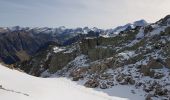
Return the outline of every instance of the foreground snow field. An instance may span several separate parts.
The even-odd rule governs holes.
[[[86,88],[83,86],[76,84],[78,83],[73,82],[68,79],[64,78],[39,78],[25,74],[16,70],[12,70],[0,65],[0,84],[4,88],[0,89],[0,100],[143,100],[143,96],[137,95],[130,93],[131,89],[130,87],[114,87],[113,89],[101,90],[97,90]]]

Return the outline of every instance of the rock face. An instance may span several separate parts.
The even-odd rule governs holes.
[[[29,60],[28,61],[24,61],[20,63],[15,64],[15,67],[19,68],[30,74],[37,76],[41,76],[39,75],[44,71],[48,69],[48,72],[51,73],[51,74],[56,72],[61,69],[65,66],[77,56],[77,52],[79,51],[75,50],[71,52],[64,52],[67,50],[65,50],[58,52],[54,52],[54,47],[55,47],[54,45],[50,45],[46,50],[41,51],[38,53],[33,57]]]

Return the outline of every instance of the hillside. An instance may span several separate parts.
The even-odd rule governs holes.
[[[88,88],[91,88],[97,91],[101,91],[112,97],[118,95],[118,97],[124,97],[131,100],[137,100],[136,95],[138,99],[155,100],[169,100],[170,96],[170,52],[170,14],[156,22],[148,24],[143,20],[117,27],[111,30],[98,31],[96,28],[92,30],[87,33],[81,33],[65,41],[66,45],[57,44],[53,43],[48,45],[44,48],[34,54],[28,59],[21,61],[11,65],[13,68],[21,70],[29,74],[34,76],[46,78],[45,80],[50,80],[57,77],[60,79],[64,77]],[[127,92],[122,95],[119,94],[123,91]],[[120,89],[120,93],[116,93]],[[88,30],[85,27],[84,30]]]

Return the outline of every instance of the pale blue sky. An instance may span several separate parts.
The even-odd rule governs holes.
[[[0,0],[0,26],[11,26],[20,25],[18,26],[45,27],[43,26],[53,27],[64,26],[73,28],[78,27],[84,27],[84,26],[104,28],[112,28],[118,25],[127,24],[125,23],[136,21],[134,20],[144,19],[149,22],[153,22],[156,21],[170,13],[170,0]]]

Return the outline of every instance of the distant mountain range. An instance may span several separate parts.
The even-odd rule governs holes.
[[[56,28],[51,28],[45,27],[41,28],[37,27],[33,28],[16,26],[12,27],[1,27],[0,30],[0,45],[1,49],[0,56],[0,60],[8,64],[12,64],[18,61],[24,60],[35,54],[39,50],[42,48],[47,46],[52,43],[56,43],[59,45],[69,45],[78,41],[82,40],[83,38],[90,37],[100,37],[98,36],[107,37],[111,37],[116,35],[123,31],[127,30],[132,29],[138,26],[143,26],[147,25],[147,22],[143,20],[138,20],[140,21],[137,21],[132,24],[127,24],[123,26],[115,27],[117,28],[109,29],[105,30],[96,28],[97,27],[91,28],[87,28],[89,27],[70,29],[64,27],[64,26]]]

